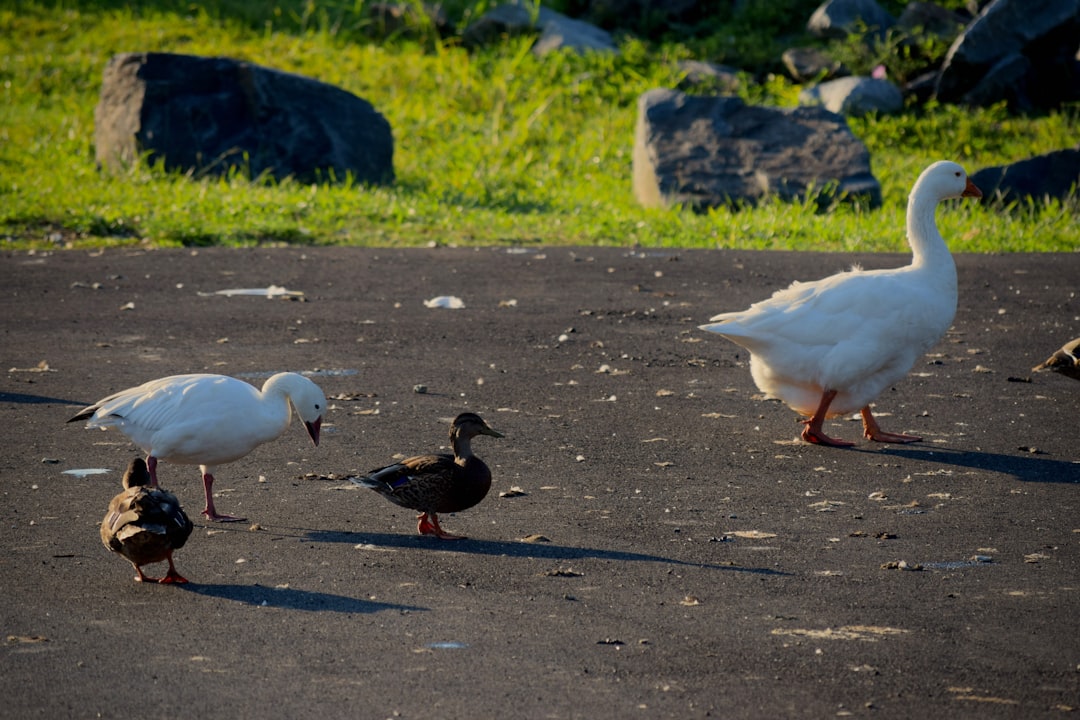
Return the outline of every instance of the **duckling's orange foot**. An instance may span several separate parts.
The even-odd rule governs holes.
[[[855,443],[829,437],[819,428],[815,428],[812,420],[803,420],[802,422],[805,426],[801,434],[801,438],[808,443],[815,444],[838,447],[852,447]]]
[[[432,513],[423,513],[418,516],[418,533],[422,535],[433,535],[442,540],[455,540],[466,539],[466,536],[454,535],[446,532],[441,528],[436,514]]]

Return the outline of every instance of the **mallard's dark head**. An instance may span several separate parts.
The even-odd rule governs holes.
[[[150,475],[145,461],[141,458],[135,458],[130,463],[123,477],[123,485],[125,489],[149,485],[151,481]]]

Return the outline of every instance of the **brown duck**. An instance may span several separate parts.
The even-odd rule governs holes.
[[[1071,378],[1080,380],[1080,338],[1076,338],[1064,345],[1046,360],[1033,368],[1033,371],[1051,370]]]
[[[349,478],[355,483],[374,490],[397,505],[420,511],[417,528],[420,535],[433,535],[444,540],[463,539],[463,537],[446,533],[440,526],[437,514],[462,511],[479,503],[487,494],[491,485],[492,476],[488,466],[472,453],[471,440],[480,434],[500,438],[505,436],[491,428],[475,413],[467,412],[457,416],[451,424],[450,433],[453,455],[444,453],[415,456],[373,471],[366,476]]]
[[[123,478],[124,491],[113,498],[100,529],[101,538],[106,547],[128,559],[137,570],[137,582],[184,583],[189,582],[177,572],[172,557],[173,551],[183,546],[193,530],[193,524],[185,513],[174,495],[158,487],[151,486],[150,474],[144,459],[133,459]],[[142,565],[168,560],[169,570],[161,579],[145,576]]]

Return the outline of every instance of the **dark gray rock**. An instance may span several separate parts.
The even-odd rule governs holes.
[[[829,81],[801,90],[799,97],[799,105],[821,105],[832,112],[854,116],[861,116],[872,112],[885,113],[893,113],[903,108],[903,97],[899,88],[890,80],[864,77],[852,76]]]
[[[388,2],[372,2],[367,8],[369,23],[364,30],[370,35],[381,38],[386,38],[400,35],[413,36],[420,34],[418,30],[429,26],[441,37],[450,36],[455,30],[442,6],[425,3],[406,2],[402,0],[393,0]]]
[[[1080,147],[1057,151],[1034,157],[1008,165],[985,168],[973,174],[970,179],[983,191],[983,202],[1007,202],[1030,199],[1040,200],[1046,197],[1064,199],[1076,191],[1080,180]]]
[[[570,18],[557,13],[552,13],[552,17],[544,23],[542,33],[532,49],[534,53],[541,56],[557,50],[569,50],[581,54],[592,52],[617,53],[618,49],[610,33],[586,22]]]
[[[684,204],[699,209],[729,204],[754,203],[771,194],[786,199],[804,198],[810,188],[826,191],[821,199],[827,202],[835,197],[863,197],[873,208],[881,203],[880,185],[870,171],[870,157],[865,145],[853,135],[842,117],[821,108],[781,109],[747,105],[737,97],[692,96],[670,89],[656,89],[639,96],[633,160],[633,183],[636,199],[645,206],[656,207]]]
[[[532,50],[538,55],[544,55],[558,49],[569,49],[579,53],[592,51],[605,52],[618,52],[610,33],[587,23],[571,18],[545,7],[533,8],[520,2],[512,2],[493,7],[463,31],[463,40],[467,46],[474,47],[489,44],[501,37],[532,33],[540,35]]]
[[[163,159],[166,169],[218,174],[237,166],[254,177],[265,173],[280,179],[291,176],[303,182],[342,180],[350,173],[358,181],[369,183],[393,182],[393,139],[388,121],[366,101],[338,88],[308,78],[226,58],[153,53],[134,53],[114,56],[106,66],[94,124],[97,162],[115,168],[132,165],[145,153],[151,161]]]
[[[895,25],[895,19],[874,0],[828,0],[815,10],[807,24],[807,31],[820,38],[842,39],[864,26],[869,30],[881,33]]]
[[[1024,91],[1027,77],[1031,70],[1032,63],[1026,56],[1018,52],[1014,52],[1003,57],[990,67],[974,86],[963,95],[963,103],[974,106],[987,106],[1003,100],[1007,101],[1011,106],[1026,108],[1031,104]]]
[[[782,54],[781,60],[791,77],[799,82],[805,82],[822,79],[829,79],[848,74],[847,70],[840,63],[818,48],[808,47],[799,47],[786,49]]]
[[[993,0],[954,42],[946,56],[937,84],[936,95],[941,101],[980,104],[1005,100],[1022,108],[1029,106],[1051,107],[1075,98],[1080,78],[1076,62],[1077,45],[1080,34],[1080,0]],[[1012,85],[1001,82],[981,87],[971,96],[989,71],[995,67],[1000,77],[1011,79]],[[1024,55],[1030,62],[1022,77],[1017,80],[1013,76],[1020,64],[1012,55]],[[996,88],[997,97],[989,91]]]
[[[966,24],[966,18],[933,2],[914,1],[909,3],[896,21],[896,28],[910,35],[919,33],[931,35],[951,42],[963,29]]]
[[[489,44],[504,36],[515,36],[529,33],[538,34],[540,26],[559,14],[541,5],[535,14],[528,8],[518,3],[509,3],[495,6],[465,28],[462,39],[467,47],[477,47]]]
[[[732,67],[709,62],[693,60],[685,60],[678,63],[679,69],[685,73],[685,79],[680,85],[680,89],[692,89],[696,91],[716,90],[728,93],[733,92],[738,89],[741,84],[737,69]]]

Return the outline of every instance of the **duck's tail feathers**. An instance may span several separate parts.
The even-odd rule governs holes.
[[[386,483],[367,476],[349,476],[347,479],[356,485],[367,488],[372,489],[387,488]]]

